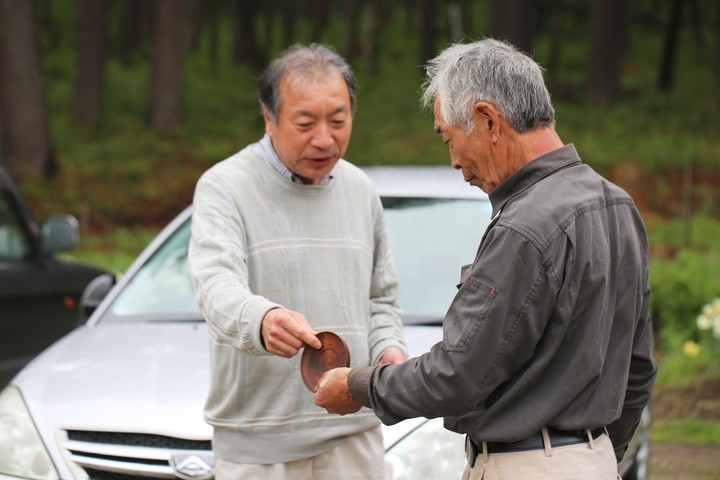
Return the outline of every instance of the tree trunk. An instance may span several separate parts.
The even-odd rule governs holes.
[[[34,16],[38,31],[41,36],[40,44],[45,45],[47,50],[54,51],[60,43],[62,34],[53,9],[52,0],[30,0],[30,4],[34,2],[35,13]]]
[[[562,39],[562,34],[566,7],[565,0],[557,0],[552,2],[549,21],[549,48],[547,72],[547,79],[549,85],[553,86],[557,85],[560,66]]]
[[[510,15],[507,24],[507,39],[519,49],[531,55],[534,53],[537,11],[536,4],[536,0],[509,0],[510,9],[509,11]]]
[[[188,46],[188,54],[199,50],[206,16],[207,14],[206,10],[211,8],[209,0],[191,0],[189,7],[189,12],[188,16],[191,26],[189,27],[191,32],[189,35]]]
[[[219,29],[221,14],[220,6],[217,0],[208,0],[205,10],[205,18],[207,22],[208,48],[208,54],[212,65],[217,66],[219,55]]]
[[[181,102],[184,58],[187,47],[188,20],[187,15],[189,3],[185,0],[157,0],[157,5],[155,31],[152,53],[150,92],[151,118],[151,125],[154,129],[163,130],[177,126],[181,121]]]
[[[285,49],[295,42],[297,13],[296,0],[282,0],[282,9],[283,13],[282,18],[282,49]]]
[[[259,6],[255,0],[250,1],[246,0],[234,0],[232,4],[233,46],[233,63],[237,65],[246,63],[256,70],[261,70],[264,66],[266,62],[265,55],[261,50],[257,38],[256,20],[258,18]]]
[[[619,99],[622,68],[622,64],[626,47],[628,31],[628,6],[626,0],[598,0],[596,5],[587,70],[587,92],[589,100],[596,104],[612,104]]]
[[[715,54],[714,65],[716,80],[716,84],[720,84],[720,0],[716,2],[716,7],[714,27],[715,35]]]
[[[520,50],[532,54],[534,48],[536,16],[536,0],[490,0],[489,5],[487,31],[489,36],[510,42]]]
[[[331,6],[330,2],[327,0],[313,0],[312,3],[311,36],[311,40],[314,42],[321,42],[323,35],[328,23]]]
[[[700,2],[697,0],[689,0],[690,8],[690,15],[693,34],[696,43],[701,46],[705,46],[705,39],[703,30],[702,21],[703,16],[701,11]],[[707,5],[704,2],[703,5]]]
[[[508,14],[509,3],[505,0],[487,0],[487,13],[486,36],[498,39],[506,39],[506,29],[505,25]]]
[[[1,129],[0,142],[1,146],[0,159],[14,178],[20,180],[25,177],[41,175],[50,178],[57,172],[57,165],[49,129],[47,109],[45,101],[40,53],[33,8],[34,2],[27,0],[0,0],[0,125]]]
[[[75,117],[78,121],[91,126],[97,126],[101,122],[104,85],[104,81],[107,35],[107,0],[79,0],[79,41],[78,74],[75,87],[74,108]]]
[[[420,53],[420,65],[425,65],[431,59],[437,55],[436,46],[437,29],[436,24],[437,9],[436,8],[436,0],[421,0],[420,9]]]
[[[450,0],[447,6],[449,31],[451,40],[456,43],[461,41],[466,33],[463,22],[463,3],[459,0]]]
[[[360,27],[360,23],[362,11],[362,0],[348,0],[345,5],[346,33],[346,40],[344,56],[346,60],[350,63],[361,53]]]
[[[674,86],[674,79],[675,63],[680,31],[682,26],[683,9],[685,0],[673,0],[665,32],[663,48],[658,79],[658,90],[668,92],[672,90]]]
[[[363,25],[363,37],[362,48],[364,63],[366,68],[369,73],[374,73],[377,71],[378,45],[377,39],[379,30],[378,9],[378,0],[367,0],[365,8],[365,21]]]
[[[155,21],[154,1],[144,0],[123,0],[120,3],[120,25],[117,51],[123,64],[128,65],[134,60],[136,54],[147,39],[152,38],[152,32]]]

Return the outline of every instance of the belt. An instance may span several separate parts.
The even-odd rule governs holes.
[[[570,431],[560,430],[548,427],[547,429],[552,447],[558,447],[571,445],[588,442],[588,431],[594,440],[605,433],[605,427],[599,427],[594,429],[574,430]],[[511,442],[486,442],[487,454],[519,452],[524,451],[543,449],[545,448],[542,431],[538,431],[528,438],[519,441]],[[466,454],[471,468],[474,467],[476,457],[483,452],[482,444],[479,445],[468,436],[466,439]]]

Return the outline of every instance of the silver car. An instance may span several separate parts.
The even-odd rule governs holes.
[[[145,250],[115,286],[112,276],[99,277],[87,287],[81,302],[85,311],[94,310],[88,321],[45,351],[15,377],[11,384],[0,393],[0,478],[141,480],[159,478],[197,480],[213,478],[211,427],[204,422],[202,412],[209,381],[208,330],[195,302],[188,271],[187,257],[191,212],[189,207],[170,223]],[[422,353],[442,339],[442,318],[454,295],[460,266],[471,262],[492,210],[486,195],[465,183],[460,174],[447,167],[367,168],[383,200],[389,239],[400,276],[400,299],[403,309],[406,339],[413,355]],[[466,463],[463,437],[442,428],[442,420],[419,418],[384,428],[387,470],[397,479],[434,479],[459,478]],[[620,471],[625,478],[647,479],[649,415],[645,417]]]

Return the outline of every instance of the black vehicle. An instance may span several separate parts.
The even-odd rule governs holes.
[[[78,307],[81,294],[90,281],[106,271],[79,263],[61,260],[55,257],[56,253],[69,250],[78,242],[78,221],[71,215],[52,215],[39,224],[7,171],[0,165],[0,386],[4,385],[33,357],[78,325],[79,318]]]

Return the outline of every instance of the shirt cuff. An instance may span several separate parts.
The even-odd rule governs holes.
[[[373,373],[377,367],[373,366],[363,366],[351,369],[348,378],[348,387],[353,398],[365,407],[372,408],[370,397],[370,385]]]

